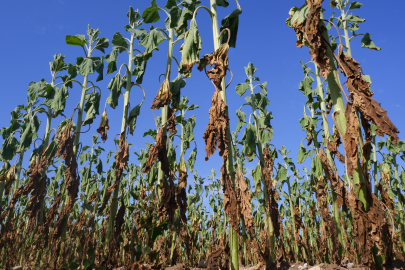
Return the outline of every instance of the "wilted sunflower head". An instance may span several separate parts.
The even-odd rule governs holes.
[[[337,2],[334,0],[330,0],[330,5],[334,8],[337,6]]]

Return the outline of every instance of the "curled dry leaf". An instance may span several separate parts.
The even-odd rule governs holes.
[[[236,192],[235,192],[233,183],[229,174],[228,174],[226,166],[227,156],[222,157],[224,158],[221,170],[221,181],[224,197],[224,209],[229,219],[229,223],[233,228],[237,233],[239,230],[239,223],[237,215],[237,203]]]
[[[328,202],[326,194],[325,186],[322,178],[318,179],[318,184],[316,192],[316,196],[318,204],[318,208],[321,216],[323,220],[323,225],[321,231],[322,231],[320,247],[319,249],[321,254],[326,255],[328,251],[327,237],[330,236],[332,241],[332,249],[331,253],[332,255],[332,259],[336,264],[338,257],[339,241],[337,235],[337,231],[335,223],[329,213],[330,213],[328,205]]]
[[[106,141],[108,137],[107,136],[107,130],[109,130],[109,120],[108,120],[106,111],[104,111],[101,117],[101,119],[99,127],[97,130],[97,132],[101,135],[101,139],[103,140],[104,143]]]
[[[120,183],[122,174],[124,169],[127,165],[128,164],[129,150],[129,146],[125,139],[125,131],[120,134],[119,144],[119,148],[118,152],[116,156],[115,165],[115,180],[112,185],[108,188],[104,197],[103,196],[103,201],[101,206],[99,210],[98,211],[100,215],[104,210],[114,190]]]
[[[359,141],[358,132],[359,126],[359,122],[356,116],[356,112],[354,108],[353,103],[348,102],[346,106],[346,113],[345,111],[346,119],[346,130],[344,147],[347,163],[347,171],[349,176],[353,176],[354,171],[358,168],[359,162],[359,155],[358,151]]]
[[[169,176],[170,170],[170,164],[167,155],[167,150],[166,145],[167,137],[164,133],[162,127],[160,127],[156,138],[156,142],[154,146],[152,146],[149,150],[149,155],[145,166],[143,170],[142,169],[142,173],[149,173],[151,170],[156,161],[160,161],[162,171],[166,174],[164,175]]]
[[[353,190],[349,192],[348,201],[353,214],[353,222],[352,220],[353,227],[352,232],[357,249],[360,253],[359,256],[360,260],[359,263],[370,266],[374,263],[372,251],[374,246],[377,247],[377,251],[375,255],[384,257],[386,262],[391,262],[393,258],[392,229],[386,215],[382,204],[376,196],[368,190],[367,199],[368,197],[370,207],[368,211],[365,211],[363,203],[359,199],[356,193]]]
[[[322,34],[324,30],[323,24],[320,24],[320,13],[322,9],[322,4],[323,0],[306,0],[307,7],[302,7],[301,9],[293,8],[290,12],[290,16],[287,20],[287,24],[295,30],[298,39],[296,45],[300,48],[307,44],[310,49],[311,60],[316,62],[320,69],[320,75],[324,78],[328,77],[332,70],[328,56],[326,54],[328,46],[322,38]],[[302,13],[306,8],[308,9],[306,19],[302,20],[295,13],[299,12]]]
[[[169,80],[166,79],[162,84],[160,89],[159,89],[155,98],[151,106],[151,109],[158,109],[165,106],[165,105],[169,105],[171,103],[172,95],[171,91],[170,90],[170,84]]]
[[[164,178],[163,183],[163,185],[160,193],[161,203],[159,207],[159,212],[161,219],[162,222],[168,217],[171,222],[174,222],[175,212],[177,208],[175,186],[171,175],[167,178]]]
[[[239,192],[240,198],[239,196],[240,204],[240,212],[245,224],[246,229],[249,234],[256,252],[259,256],[259,261],[264,262],[265,260],[264,255],[261,250],[256,240],[255,233],[255,229],[251,206],[251,195],[250,190],[247,186],[246,181],[239,164],[238,169],[236,176],[236,184]]]
[[[207,154],[205,160],[208,160],[210,155],[214,154],[217,148],[219,149],[219,155],[223,157],[228,155],[228,141],[226,132],[227,132],[229,121],[227,114],[227,105],[223,101],[221,95],[219,91],[215,91],[211,101],[211,107],[209,110],[210,117],[209,122],[204,133],[204,138],[206,144],[205,149]]]
[[[387,111],[383,109],[377,101],[372,98],[373,93],[369,89],[371,83],[367,82],[362,75],[362,69],[359,63],[349,56],[344,54],[342,49],[340,49],[338,58],[340,67],[347,78],[346,86],[350,94],[350,98],[353,102],[353,104],[359,111],[362,116],[369,122],[371,122],[377,126],[376,134],[382,137],[385,135],[391,136],[393,144],[396,145],[399,139],[397,135],[400,132],[387,116]]]
[[[173,109],[169,107],[168,110],[168,128],[167,128],[170,133],[173,134],[173,135],[177,133],[176,126],[176,110]]]
[[[187,218],[186,214],[187,210],[187,195],[186,190],[187,184],[187,180],[188,174],[187,176],[187,171],[184,167],[184,170],[179,170],[179,178],[178,185],[176,189],[176,198],[177,204],[179,208],[179,214],[180,218],[185,225],[187,222]]]

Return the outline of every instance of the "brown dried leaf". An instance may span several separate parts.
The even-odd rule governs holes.
[[[369,122],[371,122],[377,126],[376,134],[380,136],[388,135],[392,137],[392,141],[396,146],[399,139],[397,135],[400,132],[387,116],[387,111],[383,109],[377,101],[372,98],[373,93],[369,90],[370,84],[362,76],[362,69],[359,63],[349,56],[344,54],[342,49],[340,49],[338,58],[340,67],[347,78],[346,86],[350,93],[350,97],[354,105],[359,111],[362,116]]]
[[[163,181],[163,185],[160,194],[161,201],[161,205],[159,207],[159,212],[161,219],[162,222],[168,217],[171,222],[174,222],[175,212],[177,208],[176,197],[176,191],[172,177],[169,177],[169,179],[164,178]]]
[[[227,166],[227,156],[223,156],[223,162],[221,170],[221,180],[222,188],[224,196],[224,209],[229,219],[229,223],[233,228],[237,233],[239,230],[239,222],[237,214],[237,201],[236,194],[233,183],[229,174],[228,174],[226,166]]]
[[[179,215],[183,223],[186,224],[187,222],[187,218],[186,214],[187,210],[187,195],[186,191],[187,183],[187,179],[188,175],[186,170],[183,171],[179,170],[179,178],[178,185],[176,189],[176,198],[177,204],[179,208]]]
[[[156,138],[156,142],[154,146],[152,146],[149,150],[149,155],[145,166],[143,170],[142,169],[142,173],[149,173],[151,169],[157,160],[161,161],[160,162],[162,171],[164,172],[166,176],[169,176],[170,170],[170,165],[169,161],[167,157],[167,151],[166,144],[167,138],[166,134],[164,134],[162,127],[160,127]]]
[[[173,134],[173,135],[177,133],[176,126],[176,111],[169,107],[168,110],[168,126],[167,128],[170,133]]]
[[[108,137],[107,136],[107,130],[109,130],[109,120],[108,120],[106,111],[104,111],[101,117],[101,120],[99,128],[98,127],[97,132],[101,135],[101,139],[103,140],[104,143],[106,141]]]
[[[219,149],[219,156],[223,157],[228,155],[228,146],[227,131],[229,123],[229,119],[227,115],[227,105],[223,102],[220,91],[215,91],[211,101],[211,107],[209,111],[210,116],[203,139],[204,139],[206,144],[205,149],[207,154],[205,160],[208,160],[210,155],[214,154],[217,148]]]
[[[346,116],[346,127],[345,142],[344,147],[346,156],[347,166],[347,171],[349,176],[353,176],[354,171],[358,168],[359,162],[359,155],[358,151],[359,139],[358,132],[359,126],[359,122],[356,116],[356,112],[353,106],[353,103],[348,102],[346,106],[346,110],[345,114]]]
[[[170,90],[170,84],[169,80],[166,79],[162,84],[160,89],[159,89],[155,98],[151,106],[151,109],[158,109],[165,106],[165,105],[169,105],[171,102],[172,94]]]

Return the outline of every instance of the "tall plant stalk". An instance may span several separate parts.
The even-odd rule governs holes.
[[[239,270],[239,252],[238,233],[230,226],[231,249],[231,270]],[[210,0],[210,5],[212,25],[214,45],[215,52],[220,46],[219,34],[219,30],[216,6],[216,0]],[[228,127],[226,133],[228,141],[228,146],[229,152],[228,150],[227,165],[227,171],[231,178],[231,179],[235,187],[235,176],[233,162],[232,138],[230,133],[229,126]],[[224,103],[227,104],[225,77],[222,80],[222,88],[221,95]],[[229,115],[227,108],[226,114]]]

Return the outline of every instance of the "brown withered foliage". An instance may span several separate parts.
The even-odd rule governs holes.
[[[303,47],[306,42],[310,49],[311,60],[316,62],[320,69],[320,75],[324,78],[328,77],[332,70],[328,56],[326,54],[329,45],[325,43],[322,37],[324,26],[320,24],[320,13],[322,9],[322,4],[323,0],[306,0],[308,7],[308,12],[307,17],[302,23],[298,23],[298,21],[293,22],[292,27],[296,33],[298,40],[296,44],[299,48]],[[292,18],[293,14],[291,14],[290,19]]]
[[[183,223],[187,224],[187,218],[186,214],[187,210],[187,195],[186,191],[187,183],[187,179],[188,175],[187,174],[187,170],[183,171],[179,170],[179,178],[178,185],[176,189],[176,198],[177,204],[179,208],[179,216]]]
[[[167,157],[167,150],[166,145],[167,137],[164,133],[162,127],[160,127],[157,134],[156,141],[155,145],[150,148],[149,151],[149,155],[145,166],[143,170],[142,169],[142,173],[149,173],[156,161],[160,161],[162,171],[166,174],[164,175],[169,176],[170,170],[170,166],[169,161]]]
[[[119,144],[119,148],[118,152],[116,156],[115,165],[115,180],[112,185],[108,188],[104,197],[103,196],[103,201],[101,206],[99,210],[98,211],[100,215],[104,210],[111,196],[111,195],[117,186],[119,186],[124,168],[127,167],[129,154],[129,146],[125,139],[125,131],[120,134]]]
[[[362,69],[359,63],[351,57],[344,54],[342,48],[340,48],[338,57],[340,66],[344,74],[347,78],[346,85],[350,95],[350,99],[352,100],[353,104],[359,111],[362,116],[369,122],[371,122],[377,126],[376,134],[382,137],[385,135],[391,136],[393,144],[396,145],[399,139],[397,135],[400,132],[387,116],[387,111],[383,109],[377,101],[372,98],[373,94],[370,90],[370,83],[365,80],[362,75]]]
[[[101,117],[101,120],[99,128],[97,130],[97,134],[98,132],[101,136],[102,141],[104,142],[106,141],[108,137],[107,136],[107,130],[109,130],[109,120],[108,120],[106,111],[104,111]]]
[[[323,148],[321,148],[318,153],[319,159],[320,157],[322,167],[325,173],[326,178],[329,180],[332,186],[333,190],[337,197],[337,202],[339,206],[339,207],[344,206],[345,209],[347,206],[346,197],[347,199],[345,186],[344,184],[340,179],[338,172],[335,168],[335,167],[332,169],[330,162],[325,153]]]
[[[377,187],[377,188],[381,195],[381,200],[385,205],[391,212],[394,215],[398,214],[397,213],[395,208],[394,205],[395,202],[391,199],[388,193],[384,187],[382,186],[381,182],[380,182]],[[394,221],[393,219],[394,223],[396,223],[395,219]]]
[[[233,228],[237,233],[239,230],[239,223],[237,213],[237,201],[236,192],[235,192],[233,183],[230,176],[227,171],[226,164],[227,157],[224,157],[224,159],[221,170],[221,180],[222,188],[224,196],[224,209],[229,219],[229,223]]]
[[[255,228],[254,223],[251,206],[251,195],[250,190],[247,185],[246,181],[239,164],[238,169],[236,176],[236,184],[239,192],[238,193],[240,202],[239,205],[241,215],[245,223],[246,230],[249,234],[256,252],[259,256],[259,260],[263,262],[265,261],[264,255],[261,250],[256,240],[254,228]]]
[[[46,216],[44,226],[42,227],[41,234],[44,240],[45,245],[46,247],[49,237],[49,230],[55,218],[61,201],[62,193],[59,193],[54,199],[54,201],[52,205],[49,209]]]
[[[374,264],[372,250],[375,245],[378,249],[377,255],[382,255],[386,257],[385,261],[388,265],[392,262],[393,256],[393,247],[391,235],[392,235],[392,228],[390,225],[380,201],[374,194],[368,191],[367,197],[369,202],[369,209],[366,211],[363,204],[359,199],[356,193],[353,190],[349,192],[348,201],[353,214],[353,234],[356,245],[356,249],[360,251],[360,263],[371,267]]]
[[[215,153],[216,149],[219,148],[219,155],[222,157],[228,155],[228,146],[227,131],[229,123],[229,119],[227,115],[227,105],[223,101],[221,95],[219,91],[215,91],[211,101],[211,107],[209,110],[210,117],[209,122],[204,133],[204,138],[206,144],[205,149],[207,154],[205,160],[208,160],[209,156]]]
[[[177,133],[176,126],[176,110],[175,110],[170,107],[168,109],[168,125],[167,129],[171,134],[175,134]]]
[[[345,111],[346,119],[346,126],[347,126],[346,130],[344,147],[347,163],[347,171],[349,176],[353,176],[354,171],[358,168],[359,162],[359,155],[358,151],[359,141],[358,131],[359,127],[359,122],[356,116],[356,112],[353,103],[348,102],[346,106],[346,113]]]
[[[158,109],[165,106],[165,105],[169,105],[171,102],[172,94],[170,90],[170,85],[169,80],[165,79],[163,82],[160,89],[159,89],[155,98],[151,106],[151,109]]]
[[[176,189],[171,175],[167,178],[169,179],[165,178],[163,180],[163,185],[160,193],[161,203],[159,207],[159,212],[161,219],[162,223],[168,217],[171,222],[174,222],[175,212],[177,208],[176,197]]]
[[[77,198],[80,181],[80,177],[78,175],[78,166],[76,156],[73,150],[75,134],[72,135],[72,121],[69,121],[65,128],[60,132],[58,139],[58,150],[56,156],[61,156],[65,163],[66,169],[64,177],[67,194],[69,199],[62,211],[59,215],[58,219],[55,224],[54,229],[51,233],[51,237],[53,244],[50,264],[51,268],[56,268],[57,260],[59,255],[60,249],[60,238],[63,232],[63,227],[66,222],[68,222],[69,215],[72,210]]]
[[[325,186],[322,178],[318,180],[317,188],[316,192],[316,196],[318,204],[318,208],[321,216],[323,220],[323,225],[321,229],[322,233],[321,237],[321,241],[319,251],[323,256],[327,254],[328,247],[326,238],[330,235],[332,242],[332,259],[334,263],[338,262],[338,257],[339,241],[337,235],[337,231],[336,226],[331,217],[329,213],[330,213],[327,200]]]

